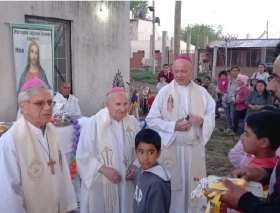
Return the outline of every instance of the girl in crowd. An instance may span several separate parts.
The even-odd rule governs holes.
[[[250,91],[253,91],[254,90],[258,80],[254,78],[255,79],[251,79],[250,82]]]
[[[228,84],[227,71],[225,70],[221,70],[219,74],[217,80],[217,87],[218,99],[216,101],[216,111],[215,109],[216,118],[220,117],[220,114],[218,110],[219,108],[226,99],[227,97],[227,90]]]
[[[234,116],[233,121],[233,133],[234,135],[237,133],[239,124],[239,121],[244,119],[246,115],[247,109],[247,107],[245,103],[246,99],[248,96],[250,92],[249,88],[247,86],[248,76],[239,74],[237,78],[237,84],[238,86],[236,90],[236,95],[235,100],[232,100],[232,103],[235,104]]]
[[[268,71],[267,73],[265,64],[261,63],[260,63],[258,67],[258,71],[253,74],[252,79],[256,78],[256,79],[265,81],[266,84],[268,84],[268,80],[269,76]]]

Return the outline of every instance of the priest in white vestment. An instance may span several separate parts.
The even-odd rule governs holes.
[[[194,83],[191,79],[193,72],[191,60],[188,56],[179,56],[173,63],[174,80],[167,86],[161,89],[154,101],[146,120],[149,127],[157,131],[160,135],[162,139],[162,143],[164,147],[159,161],[168,169],[171,174],[171,189],[172,187],[170,213],[190,213],[195,212],[197,206],[197,202],[191,202],[190,196],[200,179],[204,178],[206,175],[205,152],[204,147],[210,138],[215,125],[215,101],[204,88]]]
[[[81,111],[79,105],[79,100],[74,96],[70,94],[71,90],[70,85],[68,82],[64,82],[61,84],[60,91],[54,96],[53,101],[57,103],[55,104],[63,104],[63,112],[69,115],[74,116],[80,117],[82,116]],[[56,107],[54,107],[54,113],[56,114],[60,114],[60,109],[59,109]]]
[[[0,212],[19,213],[65,213],[77,209],[77,204],[66,159],[60,145],[59,139],[54,126],[49,123],[52,115],[52,96],[46,84],[39,79],[33,78],[24,83],[18,96],[18,100],[20,108],[24,116],[16,121],[13,125],[0,139],[0,192],[1,196],[0,201]]]
[[[115,87],[111,89],[107,96],[107,107],[101,110],[95,115],[91,117],[89,122],[85,124],[82,130],[78,146],[76,157],[78,169],[80,175],[82,179],[81,202],[81,213],[133,213],[134,185],[133,181],[135,172],[139,164],[135,158],[134,143],[135,137],[140,129],[138,122],[133,116],[128,115],[128,96],[122,88]]]

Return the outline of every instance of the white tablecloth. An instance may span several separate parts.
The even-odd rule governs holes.
[[[74,134],[75,130],[73,125],[69,125],[71,126],[61,127],[56,127],[56,129],[60,139],[62,149],[66,157],[69,168],[70,168],[71,160],[71,159],[73,155],[72,150],[73,152]],[[81,180],[79,175],[77,171],[77,173],[73,182],[74,187],[77,201],[80,202],[81,181]],[[80,130],[81,132],[83,125],[90,119],[86,117],[81,117],[83,118],[78,119],[78,122],[81,127]]]
[[[57,132],[60,138],[62,149],[63,150],[65,154],[71,152],[72,152],[73,148],[74,138],[75,135],[74,134],[75,130],[73,125],[68,125],[70,126],[62,127],[56,127]],[[79,119],[78,118],[78,122],[81,127],[80,131],[81,130],[83,126],[89,119],[90,118],[84,117],[83,117]]]

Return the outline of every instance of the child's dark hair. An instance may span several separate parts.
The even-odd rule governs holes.
[[[238,71],[239,72],[240,72],[240,68],[239,67],[235,65],[236,66],[232,66],[230,70],[231,72],[233,69],[237,69]]]
[[[162,78],[168,79],[167,78],[167,76],[163,74],[159,77]]]
[[[202,82],[200,78],[196,78],[195,81],[199,82],[201,85]]]
[[[221,75],[223,75],[227,76],[227,71],[225,70],[221,70],[223,71],[220,71],[218,76],[220,79]]]
[[[258,80],[256,86],[255,87],[255,91],[257,91],[257,84],[259,83],[263,84],[265,88],[263,92],[263,94],[266,101],[267,99],[269,94],[267,90],[266,89],[267,85],[265,81],[263,80]]]
[[[261,109],[260,111],[262,112],[265,111],[276,112],[280,113],[279,109],[275,106],[274,105],[266,104],[268,105],[264,105]],[[256,113],[258,113],[257,111]]]
[[[163,67],[168,66],[169,68],[169,65],[168,64],[164,64]]]
[[[274,150],[275,150],[280,147],[279,133],[280,113],[276,112],[268,111],[260,111],[262,112],[257,112],[252,114],[248,116],[247,122],[247,126],[251,128],[256,135],[257,139],[267,138],[270,142],[270,148]]]
[[[137,149],[138,146],[141,142],[149,144],[154,144],[156,148],[157,151],[160,151],[161,149],[161,138],[159,134],[155,131],[151,129],[147,128],[145,129],[144,129],[139,132],[138,133],[135,138],[135,148]]]
[[[204,79],[204,80],[207,79],[210,81],[211,81],[211,78],[208,76],[207,75]]]
[[[252,78],[251,80],[250,78],[250,86],[253,86],[252,82],[255,80],[256,81],[258,80],[256,78]]]

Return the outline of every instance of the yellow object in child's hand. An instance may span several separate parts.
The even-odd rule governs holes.
[[[210,182],[209,188],[214,191],[206,195],[207,196],[209,200],[207,204],[205,213],[211,213],[209,212],[219,213],[220,211],[220,209],[221,201],[219,201],[221,196],[228,193],[228,190],[222,182],[222,180],[221,178],[217,178],[216,180],[211,183]],[[232,178],[228,179],[236,185],[242,188],[245,188],[247,184],[247,181],[243,179],[230,179]],[[218,191],[215,191],[216,190]]]
[[[213,189],[226,190],[227,190],[227,189],[223,183],[222,184],[222,179],[220,178],[218,178],[210,184],[209,188]],[[227,180],[229,180],[236,185],[242,188],[245,188],[247,184],[247,181],[243,179],[236,178],[234,179],[230,178]]]

